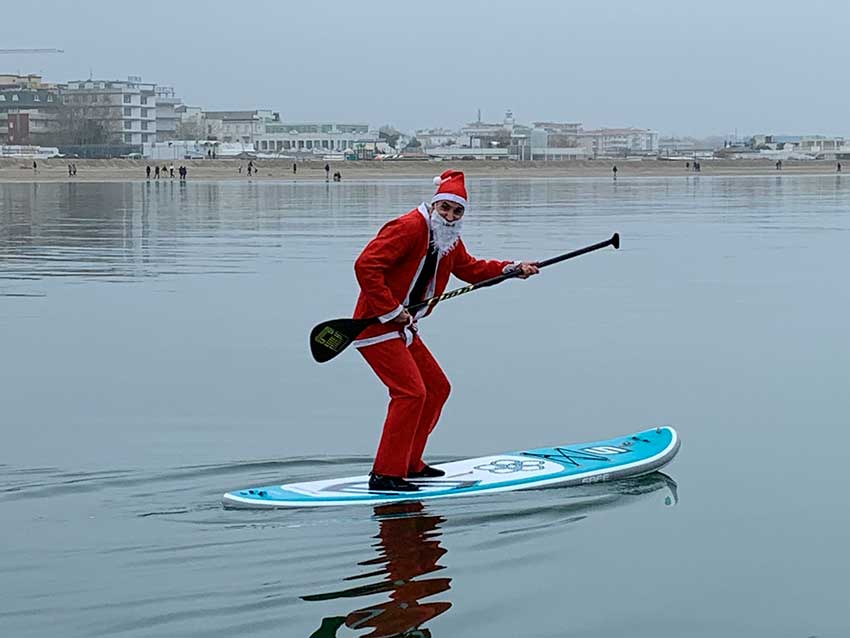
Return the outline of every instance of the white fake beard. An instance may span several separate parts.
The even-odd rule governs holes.
[[[460,238],[462,229],[462,225],[463,219],[459,219],[454,222],[448,222],[440,214],[435,211],[431,211],[430,218],[431,240],[441,256],[445,255],[452,250]]]

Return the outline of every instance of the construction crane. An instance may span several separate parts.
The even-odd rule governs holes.
[[[64,50],[60,49],[50,48],[23,48],[21,49],[0,49],[0,54],[26,54],[49,53],[64,53]]]

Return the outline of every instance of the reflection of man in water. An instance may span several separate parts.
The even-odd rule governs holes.
[[[378,557],[358,563],[362,566],[380,566],[381,582],[335,592],[301,597],[309,602],[339,598],[354,598],[388,592],[390,600],[352,611],[346,616],[324,618],[320,626],[309,638],[335,638],[338,629],[344,625],[353,630],[372,629],[361,638],[417,637],[424,638],[431,636],[430,630],[420,626],[451,608],[451,602],[430,601],[420,604],[420,600],[450,589],[451,578],[418,578],[445,568],[437,563],[447,551],[439,544],[440,524],[446,520],[441,517],[427,514],[422,504],[417,502],[375,506],[375,515],[379,520],[378,542],[373,545],[378,551]],[[348,579],[363,578],[357,575]]]

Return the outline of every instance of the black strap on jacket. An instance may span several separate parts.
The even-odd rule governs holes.
[[[429,248],[421,271],[412,289],[409,300],[409,304],[414,304],[423,301],[429,284],[435,275],[436,269],[438,252],[433,242],[429,242]]]

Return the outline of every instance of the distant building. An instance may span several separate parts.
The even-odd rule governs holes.
[[[64,107],[73,119],[92,120],[103,126],[107,133],[110,143],[118,143],[138,145],[155,141],[157,131],[156,84],[142,82],[141,76],[129,76],[127,80],[82,80],[68,82],[62,89]]]
[[[40,75],[0,75],[0,144],[25,145],[52,144],[58,126],[57,115],[62,104],[62,100],[57,85],[44,83]]]
[[[770,159],[846,159],[850,153],[850,146],[844,137],[838,136],[808,135],[772,135],[761,134],[750,137],[743,149],[734,148],[726,149],[724,155],[737,158],[746,157],[756,157]]]
[[[324,155],[336,153],[360,158],[373,157],[379,150],[381,143],[378,131],[369,130],[369,124],[325,122],[291,123],[278,121],[266,123],[264,133],[255,140],[253,148],[262,153],[273,153],[291,155]]]
[[[593,130],[583,130],[578,133],[577,138],[578,145],[586,149],[592,157],[604,156],[612,157],[633,154],[657,154],[659,147],[659,137],[657,132],[652,130],[632,128],[602,128]]]
[[[511,110],[507,110],[501,123],[491,123],[480,121],[467,124],[462,130],[464,145],[472,149],[486,149],[490,151],[506,148],[507,152],[498,155],[507,159],[545,161],[583,159],[591,153],[579,144],[580,123],[570,122],[536,121],[531,126],[518,124]],[[481,157],[487,157],[485,152]]]
[[[796,145],[796,149],[801,152],[817,155],[823,154],[828,155],[843,152],[846,147],[846,143],[843,137],[829,137],[817,135],[811,136],[801,136],[798,143]]]
[[[480,112],[478,121],[469,123],[460,130],[463,137],[462,145],[469,148],[508,148],[511,144],[511,138],[515,131],[516,125],[512,110],[507,110],[501,123],[489,123],[480,120]]]
[[[228,142],[237,142],[249,145],[254,145],[255,141],[266,132],[267,125],[281,122],[279,114],[268,110],[250,110],[246,111],[203,111],[204,125],[206,129],[206,139]]]
[[[581,123],[535,122],[529,134],[529,146],[522,158],[538,161],[561,161],[565,160],[586,159],[589,154],[587,149],[579,146],[578,139]]]
[[[694,138],[686,137],[682,138],[676,137],[668,137],[664,138],[660,138],[658,143],[659,151],[662,155],[687,155],[698,149],[698,143]]]
[[[180,120],[180,114],[176,109],[182,105],[182,100],[175,96],[175,92],[173,87],[163,86],[157,86],[155,90],[156,92],[156,141],[168,141],[177,139],[177,124]]]
[[[452,146],[456,144],[458,140],[462,140],[463,136],[458,132],[445,129],[436,128],[434,129],[421,129],[416,131],[415,137],[420,143],[423,149],[439,147]]]

